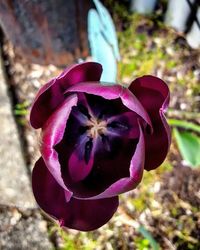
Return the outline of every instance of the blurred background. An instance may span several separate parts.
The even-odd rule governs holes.
[[[0,249],[19,249],[100,250],[123,249],[154,250],[161,249],[200,250],[200,245],[200,58],[200,8],[199,1],[191,0],[101,0],[67,0],[50,1],[42,0],[0,0],[0,169]],[[84,233],[71,230],[63,231],[40,211],[34,201],[31,189],[31,170],[39,155],[38,148],[39,131],[33,130],[29,124],[29,110],[35,95],[39,88],[53,77],[58,75],[66,66],[74,63],[92,60],[102,63],[104,71],[101,81],[116,82],[127,86],[134,78],[147,74],[151,74],[162,78],[168,85],[171,91],[170,107],[166,115],[172,128],[172,144],[166,161],[155,171],[145,173],[142,183],[133,191],[120,196],[120,207],[109,223],[94,232]]]

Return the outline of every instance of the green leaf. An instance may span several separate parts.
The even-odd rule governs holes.
[[[197,136],[189,132],[183,131],[185,132],[180,132],[176,129],[174,129],[173,132],[177,142],[178,146],[178,147],[183,158],[190,166],[194,167],[198,167],[200,164],[200,138]]]
[[[16,104],[15,107],[16,109],[20,109],[29,108],[27,107],[31,104],[27,101],[24,101],[24,102]]]
[[[185,129],[190,129],[199,133],[200,133],[200,126],[195,124],[191,122],[181,120],[173,119],[168,119],[168,121],[169,125],[177,127],[181,127]]]
[[[142,234],[144,238],[148,240],[153,250],[159,250],[160,248],[160,246],[159,245],[153,237],[151,233],[143,226],[139,226],[138,231]]]
[[[17,110],[18,109],[14,110],[14,114],[17,116],[24,116],[28,114],[28,110],[25,109]]]

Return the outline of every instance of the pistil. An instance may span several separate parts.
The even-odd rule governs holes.
[[[107,125],[106,121],[99,120],[95,118],[91,118],[87,123],[88,128],[89,126],[88,132],[88,136],[94,139],[95,139],[100,135],[104,134],[107,130],[106,125],[107,127]]]

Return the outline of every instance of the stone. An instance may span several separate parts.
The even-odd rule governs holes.
[[[13,116],[11,100],[10,100],[7,87],[5,75],[4,74],[2,61],[0,55],[0,157],[0,195],[1,199],[0,203],[13,205],[21,207],[35,207],[35,202],[32,194],[31,185],[30,179],[28,175],[28,168],[27,168],[24,160],[18,132],[14,117]]]
[[[49,250],[54,249],[53,244],[48,240],[47,226],[47,222],[43,220],[41,215],[37,209],[19,209],[15,207],[3,206],[0,205],[0,249],[3,250],[14,250],[12,249],[19,250]]]

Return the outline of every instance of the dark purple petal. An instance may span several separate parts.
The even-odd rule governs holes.
[[[92,62],[85,62],[87,63],[77,64],[72,66],[68,68],[58,77],[53,79],[42,87],[37,94],[32,106],[30,116],[30,121],[31,125],[35,128],[39,128],[43,126],[45,122],[58,106],[63,102],[65,98],[63,94],[66,90],[66,89],[74,84],[85,81],[99,81],[101,76],[102,71],[102,67],[100,64]]]
[[[167,154],[171,140],[170,137],[170,129],[168,125],[164,116],[164,111],[167,109],[169,101],[169,91],[168,87],[165,82],[158,78],[153,76],[145,76],[138,78],[132,82],[129,88],[132,93],[136,96],[146,110],[150,117],[153,127],[153,133],[151,134],[146,132],[145,135],[146,154],[145,159],[145,169],[149,170],[157,168],[164,160]]]
[[[68,118],[70,114],[72,107],[76,105],[78,100],[77,96],[78,95],[74,94],[67,97],[59,108],[52,114],[43,127],[42,133],[42,137],[41,150],[42,156],[49,170],[59,184],[66,190],[68,189],[66,187],[61,176],[61,171],[60,164],[58,159],[58,155],[54,147],[56,145],[62,140],[65,130]]]
[[[88,103],[88,101],[85,94],[81,93],[77,93],[78,97],[78,101],[79,101],[78,103],[83,106],[87,109],[87,113],[85,117],[87,117],[88,120],[90,118],[92,113],[91,108]]]
[[[93,116],[101,120],[105,120],[109,117],[128,111],[128,110],[122,103],[120,99],[120,98],[113,100],[109,100],[97,95],[89,94],[83,94],[87,99],[88,106],[90,107],[91,113]]]
[[[129,169],[128,167],[129,173],[129,177],[121,178],[120,178],[99,194],[91,197],[86,197],[86,193],[81,196],[84,199],[92,199],[90,200],[96,199],[100,199],[104,198],[113,197],[117,195],[131,190],[135,188],[140,182],[142,178],[144,166],[145,154],[145,147],[143,131],[139,125],[140,134],[140,137],[133,156],[129,163]],[[124,164],[123,166],[125,169],[125,161],[123,162],[124,161],[119,162],[119,159],[114,166],[114,164],[112,165],[113,175],[115,175],[115,171],[118,171],[117,167],[118,168],[122,170],[120,164]],[[74,196],[75,198],[77,194],[75,190]],[[105,179],[110,177],[108,176],[104,176]],[[123,150],[124,154],[126,153]],[[105,165],[106,163],[106,159],[105,161]]]
[[[137,138],[139,137],[139,133],[138,120],[138,115],[135,114],[137,113],[131,112],[126,112],[119,115],[113,116],[111,118],[107,119],[107,124],[108,134],[125,137],[132,139]]]
[[[111,100],[119,98],[121,98],[122,103],[128,108],[133,111],[144,119],[144,121],[151,126],[151,121],[147,113],[139,101],[134,94],[133,94],[127,89],[119,85],[114,85],[110,86],[102,85],[99,83],[92,82],[94,83],[92,84],[88,82],[81,82],[83,83],[78,83],[72,86],[68,89],[67,89],[65,93],[74,92],[81,92],[98,96],[100,96],[106,99]]]
[[[93,166],[94,160],[94,151],[93,142],[85,136],[85,138],[83,135],[83,139],[80,142],[74,149],[70,156],[68,163],[68,168],[71,179],[75,182],[77,182],[84,179],[90,172]]]
[[[131,190],[137,186],[141,180],[143,172],[145,152],[144,138],[142,129],[140,127],[139,136],[139,141],[133,140],[122,139],[118,139],[118,143],[114,140],[112,145],[111,143],[111,152],[107,152],[101,148],[99,148],[95,155],[93,168],[87,177],[82,181],[77,183],[69,182],[69,178],[67,181],[68,186],[73,192],[73,196],[77,198],[86,199],[95,199],[111,197],[124,192]],[[64,175],[67,179],[66,171]]]
[[[118,197],[116,196],[112,198],[103,199],[95,200],[79,200],[72,197],[70,201],[66,201],[66,192],[55,180],[48,170],[42,158],[40,158],[36,163],[32,175],[32,182],[33,192],[36,200],[40,207],[48,214],[58,221],[61,226],[83,231],[87,231],[94,230],[100,227],[109,221],[115,212],[118,206]]]
[[[130,141],[117,137],[112,140],[112,144],[110,144],[111,151],[108,151],[103,144],[97,142],[98,146],[95,154],[93,167],[89,173],[84,180],[78,182],[74,182],[70,177],[68,170],[67,159],[63,161],[63,158],[60,153],[62,151],[58,151],[60,156],[59,160],[64,168],[62,168],[62,175],[65,183],[68,188],[74,193],[75,197],[80,198],[90,197],[98,195],[115,182],[120,179],[129,176],[129,170],[131,158],[134,152],[136,145],[137,144],[135,140]],[[102,140],[99,137],[98,140]]]

